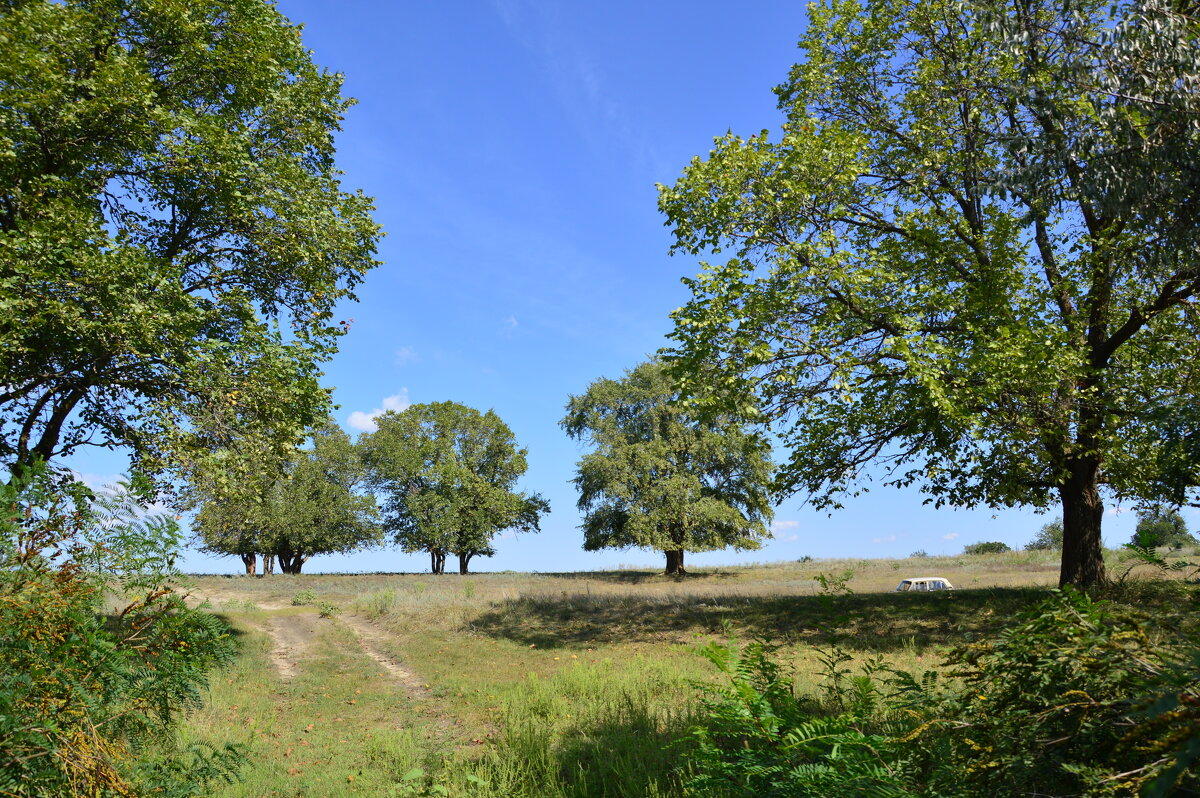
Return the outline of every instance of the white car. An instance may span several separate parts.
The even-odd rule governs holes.
[[[921,577],[921,578],[903,579],[893,592],[922,592],[942,590],[952,590],[956,588],[946,579],[941,577]]]

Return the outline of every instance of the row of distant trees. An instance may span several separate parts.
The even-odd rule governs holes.
[[[261,556],[264,572],[298,573],[312,555],[346,552],[390,542],[407,552],[427,552],[433,573],[444,573],[447,557],[457,558],[460,573],[467,573],[472,558],[495,554],[494,540],[502,531],[536,532],[549,504],[541,495],[516,491],[516,483],[527,469],[526,450],[518,445],[511,429],[492,410],[485,413],[455,402],[439,402],[385,413],[376,419],[376,429],[354,441],[331,420],[311,432],[307,445],[275,456],[249,438],[227,452],[219,470],[192,475],[191,500],[198,505],[197,534],[205,551],[241,557],[248,574],[256,573]],[[575,482],[580,492],[585,550],[638,547],[665,552],[667,573],[683,573],[685,553],[729,547],[756,548],[769,533],[773,468],[768,442],[759,434],[728,417],[693,418],[679,402],[674,384],[662,364],[651,360],[618,379],[597,379],[582,395],[571,397],[561,423],[568,435],[593,447],[580,461]],[[258,459],[259,469],[227,468],[226,460]],[[229,472],[251,476],[231,481]]]

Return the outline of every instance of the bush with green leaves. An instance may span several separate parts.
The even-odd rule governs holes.
[[[888,670],[871,663],[857,676],[843,667],[848,658],[836,651],[826,656],[826,695],[794,696],[791,677],[772,658],[771,646],[757,641],[739,652],[712,644],[704,652],[726,678],[723,686],[702,688],[707,722],[694,732],[699,743],[691,789],[697,795],[782,796],[867,795],[928,795],[987,798],[1000,795],[1141,795],[1150,798],[1195,794],[1200,785],[1195,766],[1200,760],[1200,645],[1145,615],[1068,590],[1055,593],[993,639],[953,650],[942,671],[917,674]]]
[[[180,717],[200,706],[209,671],[231,660],[235,649],[226,627],[212,614],[188,607],[175,588],[179,575],[173,562],[181,537],[173,517],[148,513],[128,485],[98,498],[81,486],[57,487],[37,468],[0,487],[0,672],[0,796],[181,796],[207,794],[213,782],[234,780],[242,756],[236,747],[177,746],[172,729]]]
[[[971,544],[964,547],[964,555],[994,554],[1010,552],[1011,548],[1006,544],[998,541],[991,541]]]
[[[312,589],[305,589],[296,593],[291,602],[293,606],[308,606],[316,603],[317,595]]]

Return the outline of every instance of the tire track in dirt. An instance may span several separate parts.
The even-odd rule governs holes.
[[[363,652],[377,663],[396,681],[402,685],[412,699],[422,700],[432,697],[432,693],[417,675],[394,657],[384,652],[379,646],[388,637],[370,622],[355,616],[343,616],[339,619],[355,634],[358,643]]]
[[[262,627],[271,640],[272,646],[269,658],[283,681],[289,681],[299,674],[300,664],[307,656],[311,647],[311,643],[317,632],[318,616],[307,614],[280,614],[269,617]]]

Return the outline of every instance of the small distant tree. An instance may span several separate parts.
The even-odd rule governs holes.
[[[1177,510],[1153,509],[1138,513],[1138,521],[1132,541],[1136,545],[1151,548],[1163,547],[1178,548],[1197,543],[1196,539],[1188,530],[1184,520]]]
[[[501,531],[538,532],[540,516],[549,512],[549,504],[539,495],[514,491],[517,480],[527,471],[526,450],[518,447],[512,430],[490,409],[486,414],[461,404],[448,402],[414,405],[401,412],[391,411],[376,419],[377,430],[362,436],[373,488],[384,495],[384,527],[405,552],[429,552],[432,573],[444,573],[447,554],[458,557],[460,574],[467,574],[470,561],[477,556],[493,556],[492,538]]]
[[[1012,549],[1004,542],[993,541],[991,542],[981,542],[965,546],[963,553],[967,555],[994,554],[1008,552]]]
[[[684,573],[684,553],[727,548],[756,549],[769,534],[767,526],[774,514],[769,500],[773,470],[768,442],[729,416],[717,416],[701,422],[676,401],[679,391],[661,363],[652,360],[637,367],[618,380],[603,378],[592,383],[583,395],[571,397],[562,424],[570,437],[592,443],[596,448],[580,460],[575,482],[580,492],[579,507],[584,513],[585,550],[637,547],[665,551],[667,574]]]
[[[1029,551],[1042,550],[1062,550],[1064,530],[1061,518],[1043,525],[1038,533],[1024,548]]]

